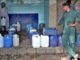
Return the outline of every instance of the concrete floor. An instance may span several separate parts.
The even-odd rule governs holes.
[[[53,48],[49,47],[50,48],[43,48],[35,49],[31,47],[31,43],[29,39],[27,39],[27,37],[25,33],[26,32],[22,32],[21,34],[20,32],[20,46],[18,47],[14,47],[9,49],[5,48],[1,48],[0,51],[0,60],[61,60],[61,58],[65,56],[66,58],[67,54],[66,56],[66,51],[61,47],[57,47]],[[80,49],[78,47],[77,49],[78,53]]]

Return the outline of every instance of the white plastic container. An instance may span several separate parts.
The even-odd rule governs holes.
[[[21,30],[21,27],[19,22],[17,22],[16,26],[17,26],[16,30],[19,31]]]
[[[33,35],[32,38],[32,47],[35,48],[40,48],[40,37],[37,33],[36,35]]]
[[[14,34],[13,37],[13,45],[14,47],[18,47],[19,45],[19,36],[16,34]]]
[[[4,44],[3,36],[0,34],[0,48],[3,48]]]
[[[41,35],[41,47],[49,47],[49,36],[45,35]]]

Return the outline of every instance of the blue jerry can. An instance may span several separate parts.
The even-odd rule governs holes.
[[[52,35],[54,36],[50,36],[50,47],[56,47],[57,46],[57,42],[58,38],[57,35]]]
[[[60,34],[58,37],[58,46],[62,46],[62,36]]]
[[[43,28],[43,34],[46,35],[57,35],[57,31],[56,28]]]
[[[10,35],[5,35],[4,38],[4,48],[12,48],[13,40],[12,41],[12,36]]]

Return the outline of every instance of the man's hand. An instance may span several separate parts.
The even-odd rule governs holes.
[[[69,26],[76,26],[78,23],[77,22],[73,24],[69,24]]]

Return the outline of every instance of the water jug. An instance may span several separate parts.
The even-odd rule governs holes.
[[[58,46],[62,46],[62,36],[60,34],[58,37]]]
[[[50,47],[56,47],[57,46],[57,42],[58,38],[57,35],[52,35],[54,36],[50,36]]]
[[[41,47],[49,47],[49,36],[45,35],[41,35]]]
[[[57,35],[57,31],[56,28],[43,28],[43,34],[46,35]]]
[[[19,36],[16,34],[14,34],[13,37],[13,45],[14,47],[18,47],[19,45]]]
[[[3,37],[0,33],[0,47],[1,49],[4,45],[4,42]]]
[[[12,37],[11,35],[10,35],[5,35],[4,38],[4,48],[12,48],[12,42],[13,44]]]
[[[40,37],[37,33],[37,35],[33,35],[32,38],[32,47],[35,48],[40,48]]]
[[[21,29],[20,24],[21,23],[17,22],[17,27],[16,29],[19,33]]]

